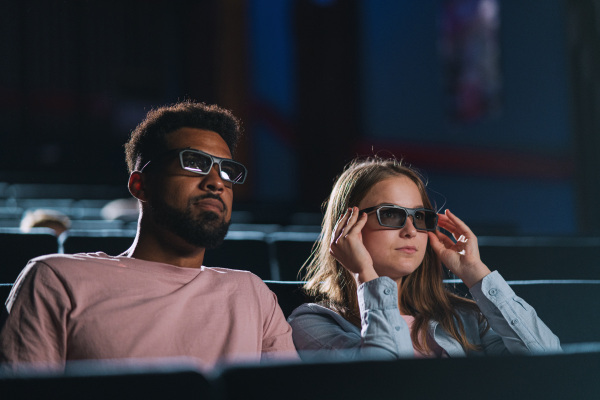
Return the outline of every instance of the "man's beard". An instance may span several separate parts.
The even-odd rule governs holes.
[[[174,208],[167,204],[161,199],[156,199],[151,205],[155,221],[159,225],[165,228],[179,236],[187,242],[192,245],[209,249],[213,249],[221,245],[228,231],[231,221],[226,221],[223,216],[209,211],[205,211],[194,216],[192,212],[192,206],[197,201],[206,198],[215,198],[220,200],[220,197],[213,195],[205,195],[190,199],[185,210],[181,210]]]

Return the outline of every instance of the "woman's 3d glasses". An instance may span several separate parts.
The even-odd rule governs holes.
[[[156,158],[158,159],[174,152],[179,152],[180,165],[182,169],[202,175],[207,175],[216,163],[219,167],[219,173],[222,180],[238,184],[244,183],[247,175],[247,171],[244,165],[231,159],[217,157],[201,151],[189,148],[183,149],[172,149]],[[140,170],[141,173],[151,162],[152,160],[146,163]]]
[[[433,210],[425,208],[406,208],[395,205],[381,205],[367,208],[360,211],[369,214],[376,210],[378,222],[381,226],[395,228],[403,228],[409,215],[413,218],[413,224],[417,230],[432,231],[436,231],[438,217],[437,213]]]

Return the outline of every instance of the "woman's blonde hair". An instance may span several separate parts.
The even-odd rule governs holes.
[[[356,282],[352,274],[347,270],[331,255],[329,250],[332,233],[336,223],[349,207],[358,206],[360,202],[374,185],[381,181],[394,176],[406,176],[415,183],[421,195],[424,207],[433,209],[422,178],[417,171],[394,158],[369,157],[356,159],[348,164],[335,183],[329,198],[323,205],[325,212],[320,237],[313,247],[313,252],[305,264],[304,289],[311,297],[340,314],[354,325],[360,327],[360,320]],[[411,335],[415,348],[421,351],[430,351],[427,341],[428,323],[431,319],[436,321],[467,350],[474,350],[478,348],[466,339],[463,323],[456,309],[461,308],[476,312],[480,319],[484,318],[474,302],[451,293],[445,288],[441,263],[428,243],[422,263],[414,272],[402,278],[400,285],[399,304],[401,310],[415,318]]]

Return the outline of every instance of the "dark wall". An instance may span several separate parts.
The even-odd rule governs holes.
[[[575,2],[533,0],[525,5],[500,2],[498,38],[501,91],[495,111],[470,120],[456,120],[448,110],[447,63],[440,52],[442,19],[447,6],[461,2],[440,0],[416,5],[410,2],[333,1],[295,0],[238,2],[202,1],[7,1],[1,4],[0,123],[4,146],[0,146],[0,181],[96,182],[103,183],[127,182],[122,147],[128,135],[150,107],[189,97],[229,107],[245,121],[246,134],[238,157],[250,167],[249,181],[235,193],[241,203],[260,205],[274,215],[286,215],[295,210],[318,211],[341,167],[354,156],[382,151],[402,157],[427,173],[438,206],[446,205],[480,228],[477,233],[540,234],[568,234],[589,232],[598,224],[578,223],[577,205],[591,206],[595,197],[590,190],[597,178],[594,172],[597,144],[593,133],[593,100],[584,72],[587,58],[578,50],[579,43],[598,44],[592,27],[567,37],[567,5],[584,17]],[[558,206],[564,211],[547,218]],[[520,206],[527,212],[514,213]]]
[[[122,144],[150,107],[190,97],[210,102],[216,101],[213,64],[215,50],[213,41],[206,40],[214,30],[214,7],[211,1],[194,2],[132,1],[10,1],[2,2],[2,62],[0,66],[0,123],[3,128],[1,134],[5,145],[0,148],[0,180],[97,181],[113,183],[115,179],[126,179]]]

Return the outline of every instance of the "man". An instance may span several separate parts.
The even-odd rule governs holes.
[[[297,357],[291,338],[291,329],[285,320],[274,295],[258,277],[248,272],[202,266],[205,250],[219,245],[224,239],[230,224],[234,185],[244,183],[247,169],[231,159],[241,130],[239,121],[228,111],[217,106],[187,101],[151,111],[143,122],[134,130],[126,147],[130,192],[141,204],[136,238],[128,250],[116,258],[100,253],[43,256],[30,261],[17,280],[6,304],[8,315],[0,330],[0,362],[31,362],[62,365],[70,360],[193,356],[209,366],[219,362],[266,359],[277,357]]]

